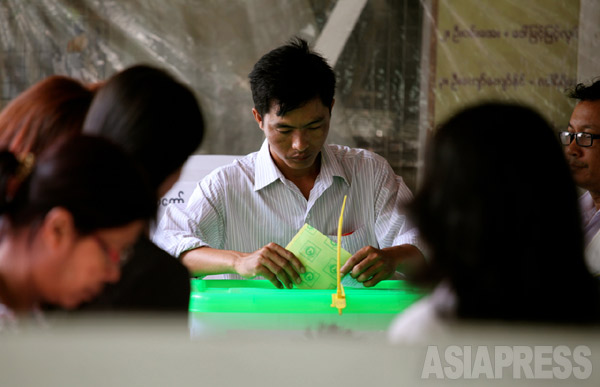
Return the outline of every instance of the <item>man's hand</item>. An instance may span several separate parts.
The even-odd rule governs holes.
[[[296,258],[294,254],[288,251],[279,245],[274,243],[270,243],[255,252],[245,254],[236,259],[234,266],[236,272],[244,278],[253,278],[257,276],[262,276],[271,282],[278,288],[292,288],[294,283],[298,284],[302,282],[299,273],[304,273],[305,269],[301,262]]]
[[[344,264],[340,270],[342,276],[349,274],[359,282],[363,283],[365,287],[371,287],[382,281],[390,278],[396,271],[400,265],[408,264],[413,265],[424,260],[420,251],[415,246],[409,245],[401,245],[382,249],[378,249],[371,246],[365,246],[358,251]]]
[[[390,278],[394,273],[399,263],[398,257],[384,250],[378,249],[371,246],[365,246],[358,251],[351,257],[347,261],[340,270],[342,276],[349,274],[359,282],[363,283],[365,287],[370,287],[375,285],[381,281]]]

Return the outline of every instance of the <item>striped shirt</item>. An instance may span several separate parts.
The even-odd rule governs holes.
[[[589,191],[586,191],[579,199],[579,204],[581,212],[582,219],[585,236],[585,242],[587,246],[590,243],[592,239],[600,230],[600,211],[597,211],[593,200]]]
[[[417,232],[407,222],[401,206],[413,197],[409,189],[400,177],[395,174],[387,161],[380,156],[366,150],[337,145],[325,145],[321,151],[321,169],[307,200],[295,184],[284,177],[271,158],[266,139],[260,150],[215,170],[198,183],[185,208],[169,205],[153,237],[154,243],[178,258],[183,252],[203,246],[243,252],[253,252],[271,242],[286,246],[306,222],[336,242],[339,215],[344,195],[348,195],[344,217],[343,231],[342,247],[352,254],[366,245],[381,248],[404,244],[417,245]],[[242,278],[236,275],[226,275],[219,278]]]

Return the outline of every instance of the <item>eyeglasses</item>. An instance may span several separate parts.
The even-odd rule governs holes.
[[[131,247],[124,249],[120,251],[113,248],[109,246],[106,242],[96,235],[92,235],[92,236],[111,262],[118,265],[123,265],[129,258],[131,254],[132,249]]]
[[[559,138],[562,145],[569,145],[573,140],[574,137],[577,145],[581,147],[588,147],[592,146],[594,139],[600,139],[600,135],[582,132],[577,133],[573,133],[566,131],[558,132]]]

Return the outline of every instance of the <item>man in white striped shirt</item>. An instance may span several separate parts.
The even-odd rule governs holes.
[[[200,276],[227,274],[226,278],[254,278],[261,275],[280,288],[290,288],[302,281],[303,265],[293,254],[283,248],[306,222],[336,241],[339,212],[344,195],[348,196],[344,218],[342,247],[354,254],[341,269],[342,275],[349,274],[345,281],[371,286],[394,275],[404,268],[421,264],[425,261],[418,247],[416,230],[408,225],[402,206],[412,198],[411,191],[383,158],[369,151],[336,145],[325,145],[334,101],[335,73],[321,56],[311,51],[304,40],[297,39],[264,55],[255,65],[249,76],[255,106],[252,110],[255,119],[266,138],[260,150],[214,171],[200,182],[189,200],[186,209],[169,206],[154,235],[154,242],[175,256],[180,257],[193,274]]]

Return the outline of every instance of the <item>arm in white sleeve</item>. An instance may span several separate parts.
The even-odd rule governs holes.
[[[223,212],[220,207],[219,194],[221,186],[218,181],[212,181],[204,178],[197,186],[190,198],[185,208],[169,205],[158,225],[153,237],[154,243],[177,258],[185,252],[203,246],[209,246],[217,249],[222,248],[223,243],[224,223]]]

